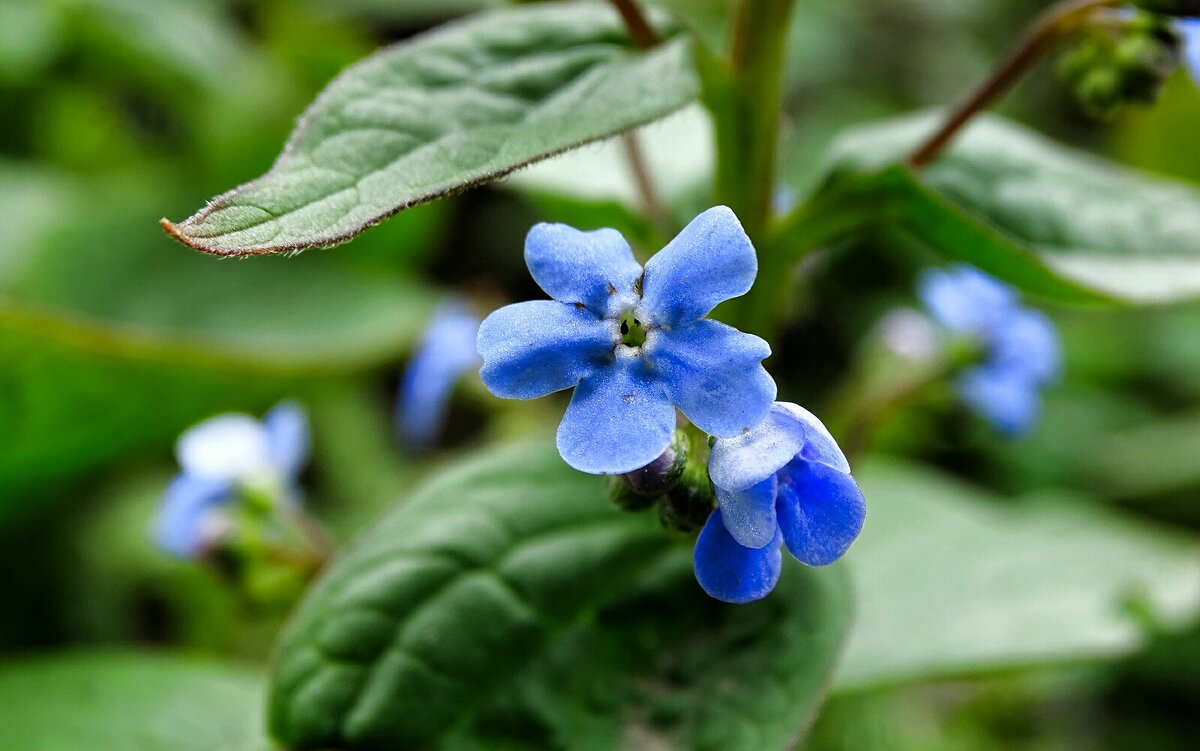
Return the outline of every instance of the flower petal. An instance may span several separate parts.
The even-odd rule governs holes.
[[[850,473],[849,462],[837,442],[818,418],[806,409],[790,402],[777,402],[772,409],[780,414],[780,419],[794,421],[791,430],[801,435],[803,446],[799,454],[806,459],[823,464],[844,473]]]
[[[697,539],[693,558],[695,575],[700,586],[713,598],[726,602],[740,604],[762,599],[772,591],[779,579],[782,563],[778,535],[771,543],[759,548],[749,548],[738,544],[729,532],[719,509],[713,511]]]
[[[598,369],[578,385],[557,432],[557,445],[562,458],[575,469],[594,474],[613,474],[629,472],[647,465],[663,453],[670,443],[675,428],[675,410],[661,385],[653,378],[640,357],[619,352],[614,362]]]
[[[231,483],[223,480],[180,474],[172,482],[165,492],[155,528],[155,540],[162,549],[176,557],[191,558],[199,554],[205,543],[206,522],[211,512],[228,500],[233,491]]]
[[[1061,344],[1056,327],[1043,313],[1034,309],[1022,309],[1015,312],[996,327],[991,336],[992,353],[991,358],[996,366],[1025,373],[1032,382],[1048,383],[1057,379],[1061,373]]]
[[[247,415],[231,413],[216,416],[189,428],[179,438],[176,445],[177,458],[184,472],[195,477],[229,481],[271,468],[271,461],[268,437],[262,423]]]
[[[484,363],[480,372],[484,383],[493,394],[504,398],[531,399],[574,386],[593,371],[612,351],[618,336],[614,323],[601,320],[587,310],[555,301],[530,301],[506,306],[490,314],[481,325],[477,340],[478,351]]]
[[[789,402],[776,402],[762,421],[749,432],[729,439],[718,439],[712,448],[708,466],[710,477],[716,487],[734,491],[746,489],[773,475],[799,455],[844,472],[849,472],[849,464],[836,442],[822,423],[807,410]]]
[[[979,333],[987,330],[996,322],[1002,320],[1018,302],[1018,296],[1014,289],[969,265],[960,264],[948,269],[930,269],[923,273],[918,281],[918,293],[929,310],[940,323],[953,331],[969,333]]]
[[[852,476],[821,464],[798,459],[781,473],[777,504],[777,518],[784,542],[791,554],[803,563],[814,566],[828,565],[840,558],[860,533],[865,517],[865,500]]]
[[[764,340],[707,318],[670,331],[655,331],[647,341],[646,355],[660,374],[672,399],[695,425],[705,432],[724,437],[739,435],[759,424],[766,415],[776,395],[776,384],[760,363],[770,355],[770,347]]]
[[[716,488],[718,506],[721,510],[725,525],[732,537],[741,545],[751,548],[760,548],[770,543],[775,537],[777,530],[775,503],[778,482],[773,474],[764,481],[740,491],[728,491],[720,487]]]
[[[309,422],[306,412],[298,403],[289,401],[281,403],[268,412],[262,422],[267,438],[269,456],[272,464],[284,477],[293,478],[298,476],[308,459],[311,446]]]
[[[700,214],[646,264],[642,290],[643,298],[638,307],[641,319],[661,326],[674,327],[702,317],[722,301],[745,294],[751,287],[757,272],[757,262],[753,245],[732,210],[724,206],[717,206]]]
[[[631,304],[636,300],[632,289],[642,273],[642,267],[637,263],[627,242],[616,230],[606,229],[584,232],[563,224],[541,224],[534,225],[526,237],[525,259],[532,276],[542,289],[554,299],[564,303],[584,305],[599,317],[611,317],[618,313],[610,307]]]
[[[997,365],[985,365],[964,371],[957,382],[957,389],[961,397],[971,408],[993,424],[996,428],[1009,437],[1014,437],[1028,430],[1036,421],[1041,409],[1040,386],[1022,370],[1016,370]]]
[[[465,372],[477,366],[481,360],[475,346],[481,321],[462,302],[450,301],[436,311],[405,371],[397,404],[396,426],[399,434],[409,448],[418,450],[430,447],[441,430],[448,400],[456,383]]]
[[[1183,38],[1183,46],[1182,55],[1185,66],[1196,84],[1200,86],[1200,19],[1194,18],[1177,20],[1177,27]]]

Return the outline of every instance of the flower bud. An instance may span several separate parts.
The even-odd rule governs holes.
[[[652,498],[659,496],[669,491],[677,485],[682,477],[690,455],[690,449],[687,437],[683,431],[676,430],[671,443],[663,454],[644,467],[619,476],[634,494]]]
[[[1174,72],[1180,61],[1181,40],[1167,19],[1153,14],[1138,12],[1117,17],[1117,26],[1094,27],[1093,32],[1060,60],[1059,74],[1074,89],[1074,94],[1086,111],[1097,117],[1109,117],[1122,104],[1130,102],[1148,104],[1156,100],[1166,79]]]
[[[701,529],[716,505],[715,492],[709,479],[706,467],[690,464],[685,470],[682,479],[661,501],[659,507],[660,520],[664,527],[683,532],[691,532]]]

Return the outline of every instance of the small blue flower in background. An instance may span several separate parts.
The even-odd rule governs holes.
[[[476,346],[480,322],[465,302],[451,299],[438,307],[425,331],[405,372],[400,391],[396,417],[397,432],[408,447],[414,450],[428,449],[436,439],[444,422],[447,404],[455,384],[463,374],[479,365],[480,359]]]
[[[764,421],[747,433],[714,442],[708,465],[718,504],[701,531],[694,550],[694,569],[699,584],[710,596],[726,602],[743,603],[764,598],[775,586],[781,573],[783,545],[800,562],[813,566],[826,565],[840,559],[858,535],[865,519],[865,500],[850,472],[848,461],[832,436],[815,416],[795,404],[775,402]]]
[[[1200,18],[1189,18],[1176,21],[1176,27],[1182,38],[1182,53],[1183,63],[1191,75],[1195,84],[1200,85]]]
[[[649,464],[666,450],[675,428],[675,405],[701,430],[719,436],[734,436],[761,422],[776,394],[775,384],[760,363],[771,353],[766,341],[704,317],[719,303],[749,291],[758,270],[754,249],[732,210],[719,205],[700,214],[642,268],[622,236],[612,228],[585,232],[558,223],[533,226],[526,239],[525,258],[534,280],[554,299],[519,303],[500,308],[485,319],[477,336],[484,383],[493,394],[505,398],[532,399],[575,386],[575,392],[557,432],[558,450],[566,462],[578,470],[598,474],[629,472]]]
[[[934,318],[949,331],[975,339],[985,348],[984,361],[963,371],[957,384],[960,396],[970,406],[1008,436],[1018,435],[1033,425],[1041,410],[1041,390],[1059,377],[1061,369],[1061,345],[1056,328],[1045,315],[1036,310],[1022,306],[1014,289],[970,266],[959,265],[947,270],[928,270],[918,282],[919,294]]]
[[[282,494],[281,501],[294,502],[294,485],[308,457],[310,445],[308,421],[304,410],[294,403],[284,402],[274,408],[260,421],[243,414],[220,415],[193,426],[181,435],[175,448],[181,470],[165,492],[156,527],[156,541],[165,551],[181,558],[197,557],[215,539],[229,530],[230,519],[223,508],[236,499],[240,483],[265,482]]]

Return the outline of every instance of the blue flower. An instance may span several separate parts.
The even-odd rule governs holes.
[[[439,306],[425,330],[405,373],[400,390],[396,418],[397,431],[407,446],[415,450],[426,449],[434,442],[443,425],[448,400],[455,384],[464,373],[479,365],[480,360],[475,344],[481,322],[461,300],[450,300]]]
[[[1016,435],[1028,429],[1036,420],[1040,411],[1040,391],[1057,379],[1061,369],[1061,346],[1055,326],[1039,311],[1022,306],[1015,290],[971,266],[960,265],[947,270],[929,270],[919,280],[919,293],[935,319],[951,332],[974,339],[984,347],[984,361],[962,372],[957,383],[958,392],[965,402],[1007,435]]]
[[[1183,63],[1191,75],[1195,84],[1200,85],[1200,18],[1189,18],[1176,21],[1176,27],[1182,38],[1182,51]]]
[[[194,426],[181,435],[175,448],[181,470],[165,492],[156,527],[156,541],[166,551],[180,558],[190,558],[201,554],[207,545],[228,531],[230,520],[224,508],[236,498],[239,484],[263,481],[286,498],[294,496],[292,489],[310,451],[307,416],[298,405],[286,401],[272,409],[261,422],[242,414],[219,415]]]
[[[850,472],[848,461],[832,436],[815,416],[795,404],[775,402],[764,421],[747,433],[714,442],[708,465],[718,504],[701,531],[694,550],[694,569],[699,584],[710,596],[726,602],[743,603],[761,599],[773,589],[780,575],[783,545],[800,562],[813,566],[824,566],[840,559],[858,535],[865,519],[865,500]]]
[[[701,430],[719,436],[735,436],[762,421],[777,389],[760,362],[771,353],[766,341],[704,317],[719,303],[749,291],[758,269],[753,246],[732,211],[720,205],[699,215],[643,268],[636,262],[627,242],[612,228],[583,232],[558,223],[533,226],[526,239],[525,258],[533,278],[552,299],[511,304],[489,315],[479,330],[478,349],[484,363],[480,373],[487,388],[499,397],[529,399],[576,387],[557,434],[558,451],[569,465],[586,473],[626,473],[649,464],[668,447],[675,427],[675,405]]]

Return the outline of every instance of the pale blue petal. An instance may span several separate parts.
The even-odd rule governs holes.
[[[161,548],[172,555],[182,558],[191,558],[201,554],[204,543],[205,526],[211,512],[229,500],[233,491],[232,484],[223,480],[179,474],[174,479],[165,492],[155,527],[155,540]]]
[[[641,358],[622,353],[610,364],[598,369],[578,385],[557,432],[557,445],[562,458],[575,469],[592,474],[615,474],[628,472],[641,468],[660,456],[670,443],[675,427],[675,411],[664,390],[645,366]]]
[[[448,400],[456,383],[464,373],[478,366],[480,359],[476,347],[480,322],[464,303],[452,301],[438,308],[424,334],[403,376],[397,407],[397,430],[406,445],[413,449],[425,449],[435,441],[443,425]]]
[[[1061,344],[1056,327],[1042,312],[1032,309],[1022,309],[1015,312],[995,328],[991,336],[991,361],[1002,369],[1024,372],[1029,380],[1044,384],[1055,380],[1061,375]]]
[[[294,479],[299,475],[309,457],[311,446],[310,429],[307,415],[302,406],[295,402],[288,401],[281,403],[272,409],[263,419],[263,426],[266,434],[268,453],[272,464],[284,477]]]
[[[760,548],[750,548],[740,545],[728,532],[720,510],[713,510],[698,538],[694,551],[694,569],[697,580],[704,591],[715,599],[730,603],[743,604],[764,598],[773,590],[781,574],[782,561],[778,536],[772,543]]]
[[[481,376],[485,385],[493,394],[504,398],[531,399],[574,386],[606,360],[620,338],[615,323],[601,320],[587,310],[555,301],[530,301],[506,306],[494,312],[485,319],[478,332],[477,347],[483,361]]]
[[[849,462],[838,444],[826,427],[815,415],[798,405],[788,402],[777,402],[772,411],[780,412],[780,421],[792,420],[794,424],[789,429],[801,436],[803,447],[799,453],[803,458],[826,465],[843,473],[850,473]]]
[[[798,455],[845,472],[850,471],[846,458],[824,425],[808,411],[792,403],[776,402],[771,408],[766,418],[748,433],[728,439],[718,439],[712,448],[708,467],[711,479],[715,486],[735,491],[745,489],[766,479],[789,463]]]
[[[1177,22],[1177,27],[1183,38],[1183,44],[1182,55],[1184,64],[1196,84],[1200,86],[1200,19],[1182,19]]]
[[[941,324],[954,331],[965,333],[978,333],[986,331],[997,321],[1002,319],[1017,305],[1018,297],[1014,289],[971,266],[959,264],[949,269],[930,269],[923,273],[918,281],[918,293],[931,313]]]
[[[692,322],[674,330],[653,332],[646,342],[645,353],[664,383],[672,399],[695,425],[705,432],[722,437],[737,436],[759,424],[766,415],[776,395],[776,384],[760,363],[770,355],[770,347],[764,340],[715,321],[705,319]]]
[[[210,418],[190,428],[181,434],[176,444],[177,459],[184,472],[193,476],[224,481],[233,481],[256,473],[270,471],[272,467],[268,438],[261,422],[245,414],[229,413]]]
[[[777,508],[777,518],[784,542],[793,556],[803,563],[814,566],[827,565],[839,559],[858,536],[865,518],[865,500],[852,476],[824,465],[797,459],[780,474]]]
[[[753,246],[734,213],[728,207],[718,206],[701,213],[646,264],[642,300],[638,307],[639,317],[658,326],[675,327],[702,317],[722,301],[745,294],[751,287],[757,272],[757,262]]]
[[[718,486],[716,492],[718,506],[721,510],[726,528],[736,541],[745,547],[760,548],[770,543],[775,537],[777,530],[775,506],[777,478],[773,475],[762,482],[742,491],[728,491]]]
[[[634,300],[633,289],[642,272],[627,242],[616,230],[606,229],[584,232],[562,224],[543,224],[534,225],[526,237],[525,259],[532,276],[546,293],[559,302],[584,305],[600,317],[610,317],[620,312],[612,309],[615,301],[621,301],[616,307],[631,305]]]
[[[1006,435],[1014,437],[1028,430],[1036,421],[1041,409],[1039,386],[1022,371],[984,365],[969,369],[960,376],[957,385],[960,395],[968,405]]]

